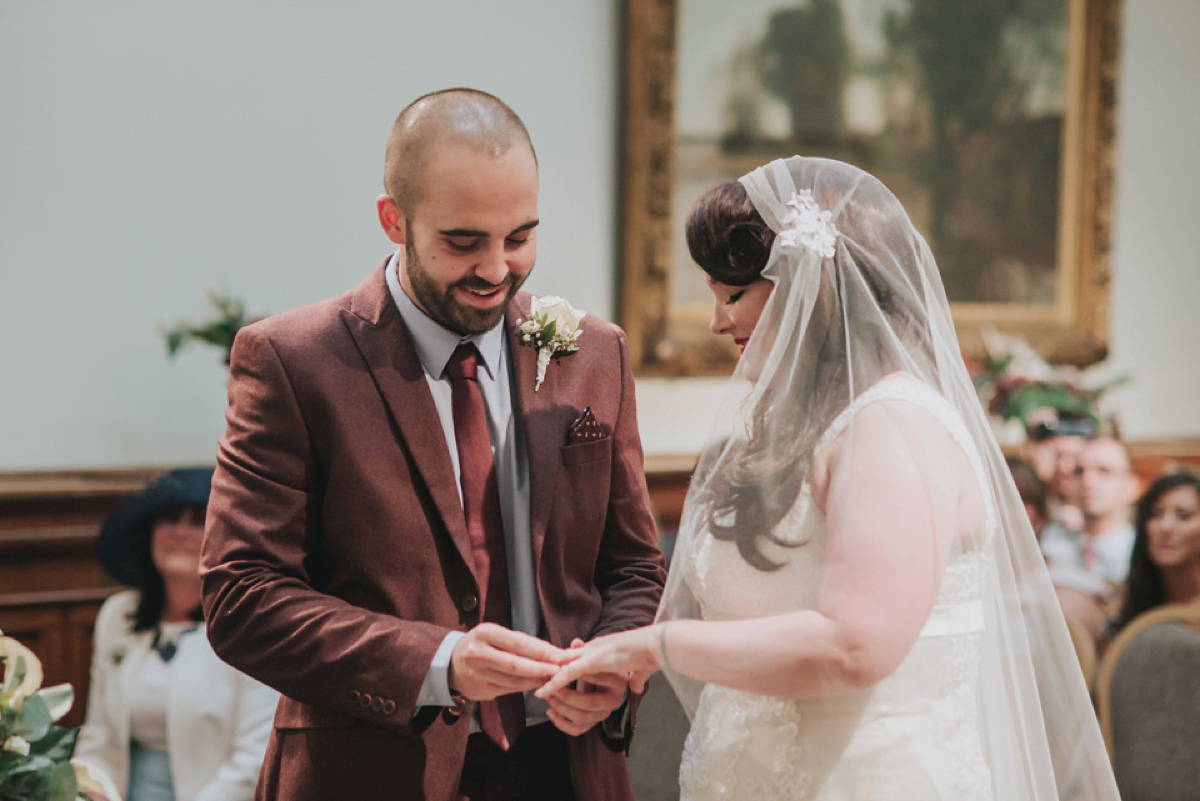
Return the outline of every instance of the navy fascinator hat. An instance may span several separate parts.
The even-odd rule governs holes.
[[[123,584],[138,587],[144,585],[146,567],[150,564],[149,552],[152,528],[156,520],[168,513],[182,508],[207,507],[214,467],[195,467],[172,470],[159,478],[124,503],[104,521],[97,539],[97,556],[104,569],[115,579]]]

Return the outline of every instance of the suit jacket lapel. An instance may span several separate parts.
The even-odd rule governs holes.
[[[362,355],[425,484],[465,564],[474,572],[474,561],[464,515],[457,490],[453,467],[425,375],[411,338],[385,282],[383,268],[379,268],[353,292],[351,311],[343,313],[343,320]]]
[[[530,521],[534,572],[537,574],[550,517],[556,480],[560,471],[560,427],[554,424],[555,409],[555,364],[551,364],[540,391],[534,391],[537,355],[536,349],[522,342],[517,326],[527,317],[531,296],[521,291],[510,305],[507,314],[506,324],[513,364],[513,379],[516,389],[515,393],[526,444],[530,490]]]

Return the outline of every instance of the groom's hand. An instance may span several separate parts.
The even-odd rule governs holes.
[[[543,640],[490,623],[483,623],[470,630],[457,644],[452,652],[448,679],[450,686],[468,700],[477,701],[491,700],[501,695],[536,689],[556,673],[563,651]]]
[[[606,719],[624,703],[628,695],[629,684],[625,678],[611,673],[598,673],[577,681],[574,688],[564,688],[543,698],[549,705],[548,715],[555,726],[568,735],[579,736],[585,733],[598,723]],[[584,646],[583,640],[577,639],[570,644],[573,650]]]
[[[550,707],[547,714],[556,727],[568,735],[577,736],[584,734],[598,723],[606,719],[624,703],[627,697],[628,684],[623,678],[610,674],[595,674],[586,679],[577,680],[575,689],[565,688],[545,698]]]

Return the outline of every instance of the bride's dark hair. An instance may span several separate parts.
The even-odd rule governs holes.
[[[758,396],[745,438],[732,442],[702,497],[705,525],[716,539],[735,542],[743,558],[758,570],[771,571],[783,566],[763,553],[764,544],[795,548],[805,541],[782,537],[778,530],[781,521],[795,505],[811,467],[815,446],[838,412],[867,387],[855,387],[842,376],[846,369],[846,344],[840,332],[845,311],[835,271],[822,271],[820,290],[806,332],[796,332],[809,340],[802,349],[798,342],[784,343],[797,370],[811,374],[811,410],[809,414],[771,414],[777,401],[795,402],[764,391]],[[776,236],[757,211],[741,182],[730,182],[710,189],[694,204],[685,226],[689,253],[700,268],[715,281],[732,286],[746,286],[762,279]],[[844,206],[838,223],[849,236],[841,245],[851,250],[860,277],[892,330],[901,336],[920,366],[932,362],[922,291],[895,291],[872,257],[853,238],[868,231],[890,235],[901,222],[906,233],[911,227],[900,203],[878,182],[855,191],[868,193],[869,201]],[[912,264],[900,263],[899,270],[915,275],[918,266],[914,250]],[[877,356],[887,360],[886,348],[879,346]],[[889,369],[903,369],[899,361]]]
[[[686,239],[690,254],[699,267],[715,281],[732,286],[746,286],[760,279],[767,263],[775,235],[758,213],[743,186],[738,181],[719,185],[708,191],[697,200],[689,214],[686,224]]]

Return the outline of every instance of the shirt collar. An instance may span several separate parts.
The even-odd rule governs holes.
[[[403,290],[398,277],[403,250],[399,249],[394,253],[385,270],[386,283],[401,316],[412,337],[417,354],[426,373],[441,380],[447,363],[459,344],[469,342],[475,344],[481,355],[484,366],[493,381],[499,375],[504,341],[504,327],[503,320],[488,331],[470,336],[462,336],[447,329],[424,313]]]

